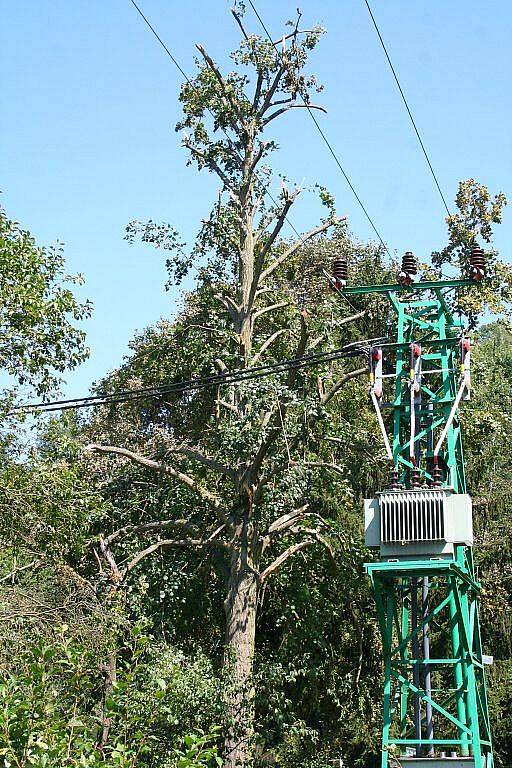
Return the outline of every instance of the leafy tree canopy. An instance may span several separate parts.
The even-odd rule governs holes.
[[[57,387],[65,370],[72,369],[88,357],[84,331],[75,326],[91,315],[91,305],[88,301],[80,303],[73,292],[72,287],[83,283],[82,277],[66,275],[62,245],[47,247],[37,245],[33,236],[16,222],[8,218],[4,209],[0,207],[0,368],[8,374],[16,384],[31,386],[37,394],[44,395]]]

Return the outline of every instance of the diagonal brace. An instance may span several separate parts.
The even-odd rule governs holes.
[[[431,704],[432,707],[458,728],[471,735],[471,729],[450,713],[442,706],[436,702],[421,689],[408,680],[396,670],[392,668],[391,673],[398,681],[407,686],[412,693],[416,694],[424,701]]]
[[[441,603],[428,614],[417,628],[408,635],[394,650],[392,654],[392,658],[403,652],[407,647],[414,637],[416,637],[423,629],[424,624],[428,624],[450,603],[450,595],[449,595],[443,599]]]

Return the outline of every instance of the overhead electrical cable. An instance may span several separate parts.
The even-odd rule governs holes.
[[[375,29],[392,73],[397,86],[413,127],[423,153],[438,191],[448,215],[451,215],[444,195],[441,188],[424,143],[411,110],[392,61],[375,18],[368,0],[364,0]]]
[[[363,354],[368,354],[369,345],[383,339],[358,340],[332,352],[316,353],[261,366],[177,382],[171,384],[139,389],[121,390],[114,392],[45,402],[27,403],[14,406],[10,411],[33,411],[44,412],[122,403],[142,399],[159,397],[228,384],[237,384],[272,375],[330,362]]]
[[[326,145],[336,164],[353,194],[381,244],[391,258],[391,255],[372,218],[345,170],[332,144],[323,130],[309,105],[304,99],[300,93],[299,95],[302,102],[306,108],[323,141]],[[267,37],[279,56],[279,50],[261,16],[252,0],[248,0],[251,7],[262,27]]]
[[[134,0],[130,0],[131,3],[137,11],[146,24],[172,61],[188,83],[190,80],[185,72],[177,60],[173,55],[165,43],[150,22],[141,9]]]

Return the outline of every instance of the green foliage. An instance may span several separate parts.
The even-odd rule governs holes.
[[[4,210],[0,208],[0,324],[2,331],[2,340],[0,346],[0,368],[5,371],[19,384],[30,384],[39,395],[54,389],[60,380],[60,374],[75,367],[89,356],[85,343],[85,333],[74,326],[88,317],[91,312],[90,302],[78,303],[70,286],[82,284],[82,276],[73,277],[65,274],[62,245],[47,248],[38,246],[28,231],[22,229],[17,222],[8,219]]]
[[[142,745],[140,752],[148,763],[162,768],[172,768],[178,758],[178,752],[183,745],[184,735],[213,734],[223,721],[222,690],[222,679],[209,659],[200,650],[187,655],[149,637],[133,632],[129,647],[129,663],[124,663],[119,680],[115,683],[112,696],[108,703],[108,713],[113,719],[113,729],[128,745],[138,742]],[[202,746],[206,748],[207,736]]]
[[[447,217],[449,241],[447,246],[441,251],[432,253],[432,264],[437,268],[442,268],[444,264],[449,264],[461,270],[463,275],[468,275],[471,249],[474,245],[491,244],[494,225],[501,223],[503,210],[507,202],[504,193],[498,193],[493,198],[486,187],[472,179],[460,182],[456,198],[457,212]],[[485,311],[510,315],[512,298],[512,269],[510,265],[499,258],[498,253],[491,247],[486,252],[486,280],[482,284],[469,287],[458,292],[456,306],[474,321]]]
[[[39,768],[60,768],[64,765],[96,768],[105,765],[95,748],[95,739],[98,725],[95,716],[87,712],[86,706],[97,683],[91,671],[94,667],[92,660],[83,649],[65,638],[65,625],[61,630],[61,640],[53,643],[37,642],[10,661],[9,668],[0,668],[0,752],[5,768],[23,768],[30,765]]]
[[[176,750],[175,755],[177,759],[177,768],[222,768],[223,762],[222,758],[219,756],[218,749],[214,741],[219,734],[217,729],[206,735],[203,731],[185,736],[183,748]]]
[[[86,646],[70,634],[67,624],[55,628],[52,639],[29,642],[23,651],[11,655],[8,664],[0,665],[0,754],[4,768],[32,766],[39,768],[60,768],[65,765],[104,768],[108,766],[154,768],[177,768],[184,766],[203,768],[221,768],[222,762],[218,755],[216,742],[222,720],[221,679],[204,654],[197,653],[195,659],[157,643],[135,626],[124,647],[124,659],[118,669],[117,680],[108,699],[106,713],[112,722],[110,743],[100,748],[102,667],[98,663],[97,648]]]

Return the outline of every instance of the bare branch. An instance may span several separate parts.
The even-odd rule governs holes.
[[[259,470],[268,451],[279,435],[282,431],[281,426],[270,429],[266,437],[261,442],[252,462],[246,473],[255,477]],[[270,419],[276,416],[276,411],[267,411],[264,417],[265,425],[269,425]]]
[[[336,326],[340,327],[349,323],[357,320],[366,315],[367,310],[363,310],[353,315],[343,319],[337,322]],[[308,349],[313,349],[320,345],[323,342],[327,340],[327,334],[322,334],[322,335],[313,340],[309,345]]]
[[[183,530],[194,536],[199,536],[200,532],[198,528],[190,524],[188,520],[184,519],[178,519],[176,520],[165,520],[155,521],[137,525],[135,524],[129,524],[115,531],[111,534],[104,538],[104,542],[109,545],[117,539],[129,533],[137,535],[149,532],[160,531],[174,528]]]
[[[206,546],[220,547],[225,548],[228,546],[223,540],[212,539],[205,541],[201,539],[188,539],[177,540],[163,539],[156,542],[138,553],[126,566],[123,572],[123,577],[132,570],[145,558],[160,549],[174,549],[172,548],[184,549],[193,548],[200,549]]]
[[[255,320],[264,314],[284,307],[288,306],[289,302],[285,301],[283,301],[264,307],[254,312],[253,319]]]
[[[237,406],[224,400],[220,399],[215,399],[215,403],[237,414],[238,415],[240,415],[239,408],[238,410]]]
[[[309,508],[309,503],[307,503],[299,508],[288,513],[273,521],[270,525],[267,532],[269,534],[279,533],[305,517],[305,513]]]
[[[225,296],[221,294],[215,294],[215,298],[227,309],[230,316],[232,320],[235,325],[240,322],[240,315],[241,309],[229,296]]]
[[[344,477],[346,477],[346,472],[340,467],[334,463],[326,462],[322,462],[305,462],[306,466],[316,467],[329,469],[339,474]]]
[[[325,405],[338,393],[345,383],[352,379],[356,377],[364,374],[368,372],[368,367],[363,367],[350,372],[341,377],[335,385],[329,390],[325,393],[321,399],[321,404]]]
[[[286,66],[282,64],[278,70],[274,79],[271,85],[267,91],[265,97],[261,106],[257,113],[257,117],[261,118],[269,107],[273,97],[278,87],[282,77],[286,70]]]
[[[230,8],[231,12],[237,23],[245,39],[247,40],[249,39],[246,31],[243,25],[241,18],[234,8]]]
[[[314,32],[314,29],[307,30],[307,29],[303,30],[299,30],[296,24],[294,31],[282,36],[279,40],[271,43],[275,48],[279,44],[292,38],[296,38],[298,34],[301,35]]]
[[[263,70],[260,67],[258,70],[258,75],[255,90],[253,101],[252,103],[253,111],[257,110],[261,93],[261,90],[263,82],[264,74]]]
[[[300,193],[299,188],[293,193],[287,195],[285,202],[281,210],[277,216],[277,220],[273,229],[257,257],[257,266],[255,271],[258,276],[266,257],[270,251],[284,224],[288,213],[295,200]]]
[[[273,573],[290,557],[298,552],[315,543],[315,541],[311,539],[307,539],[291,546],[286,550],[267,567],[261,572],[260,581],[262,583]]]
[[[167,464],[150,459],[127,449],[115,446],[91,444],[85,449],[92,451],[108,454],[113,454],[122,456],[128,458],[136,463],[161,473],[169,475],[187,487],[204,501],[210,504],[213,508],[221,521],[229,525],[229,521],[228,512],[224,508],[220,501],[215,495],[205,488],[197,483],[197,481],[184,473]]]
[[[251,367],[254,367],[258,363],[265,352],[275,340],[284,334],[289,333],[289,329],[285,328],[276,331],[267,338],[258,351],[254,356],[251,362]]]
[[[238,478],[236,473],[234,470],[210,457],[203,454],[197,450],[184,445],[170,448],[168,453],[182,455],[193,460],[197,461],[208,468],[225,475],[237,483]]]
[[[99,540],[100,550],[105,560],[110,568],[111,577],[111,581],[114,585],[118,585],[122,580],[123,576],[111,551],[108,543],[100,534]]]
[[[260,275],[259,280],[259,284],[263,283],[275,270],[279,266],[297,251],[303,245],[317,235],[326,231],[344,218],[344,217],[333,219],[331,219],[323,223],[309,231],[287,249],[270,264]]]
[[[298,108],[307,108],[308,110],[315,109],[320,111],[324,113],[328,113],[326,109],[318,105],[309,104],[303,103],[291,103],[277,110],[271,114],[263,122],[263,126],[265,126],[270,122],[291,109]]]
[[[259,146],[258,150],[255,154],[251,163],[248,170],[248,175],[252,174],[263,156],[268,145],[268,143],[262,141]]]
[[[277,106],[283,104],[288,104],[293,102],[294,101],[293,97],[287,97],[289,98],[275,100],[269,104],[269,107],[272,107]]]
[[[316,529],[301,527],[302,528],[292,529],[294,532],[303,534],[306,533],[311,536],[327,550],[333,563],[336,564],[336,561],[334,551],[329,541]]]
[[[11,580],[14,583],[15,578],[17,574],[32,568],[38,568],[43,562],[43,556],[23,566],[16,566],[6,575],[0,579],[0,583]]]
[[[315,512],[308,511],[309,507],[309,502],[301,507],[291,512],[284,515],[272,522],[263,538],[264,545],[264,549],[275,539],[281,536],[290,533],[304,533],[313,534],[315,531],[320,535],[317,529],[306,528],[300,525],[303,521],[308,520],[312,522],[316,522],[326,529],[331,530],[331,526],[322,516]]]

